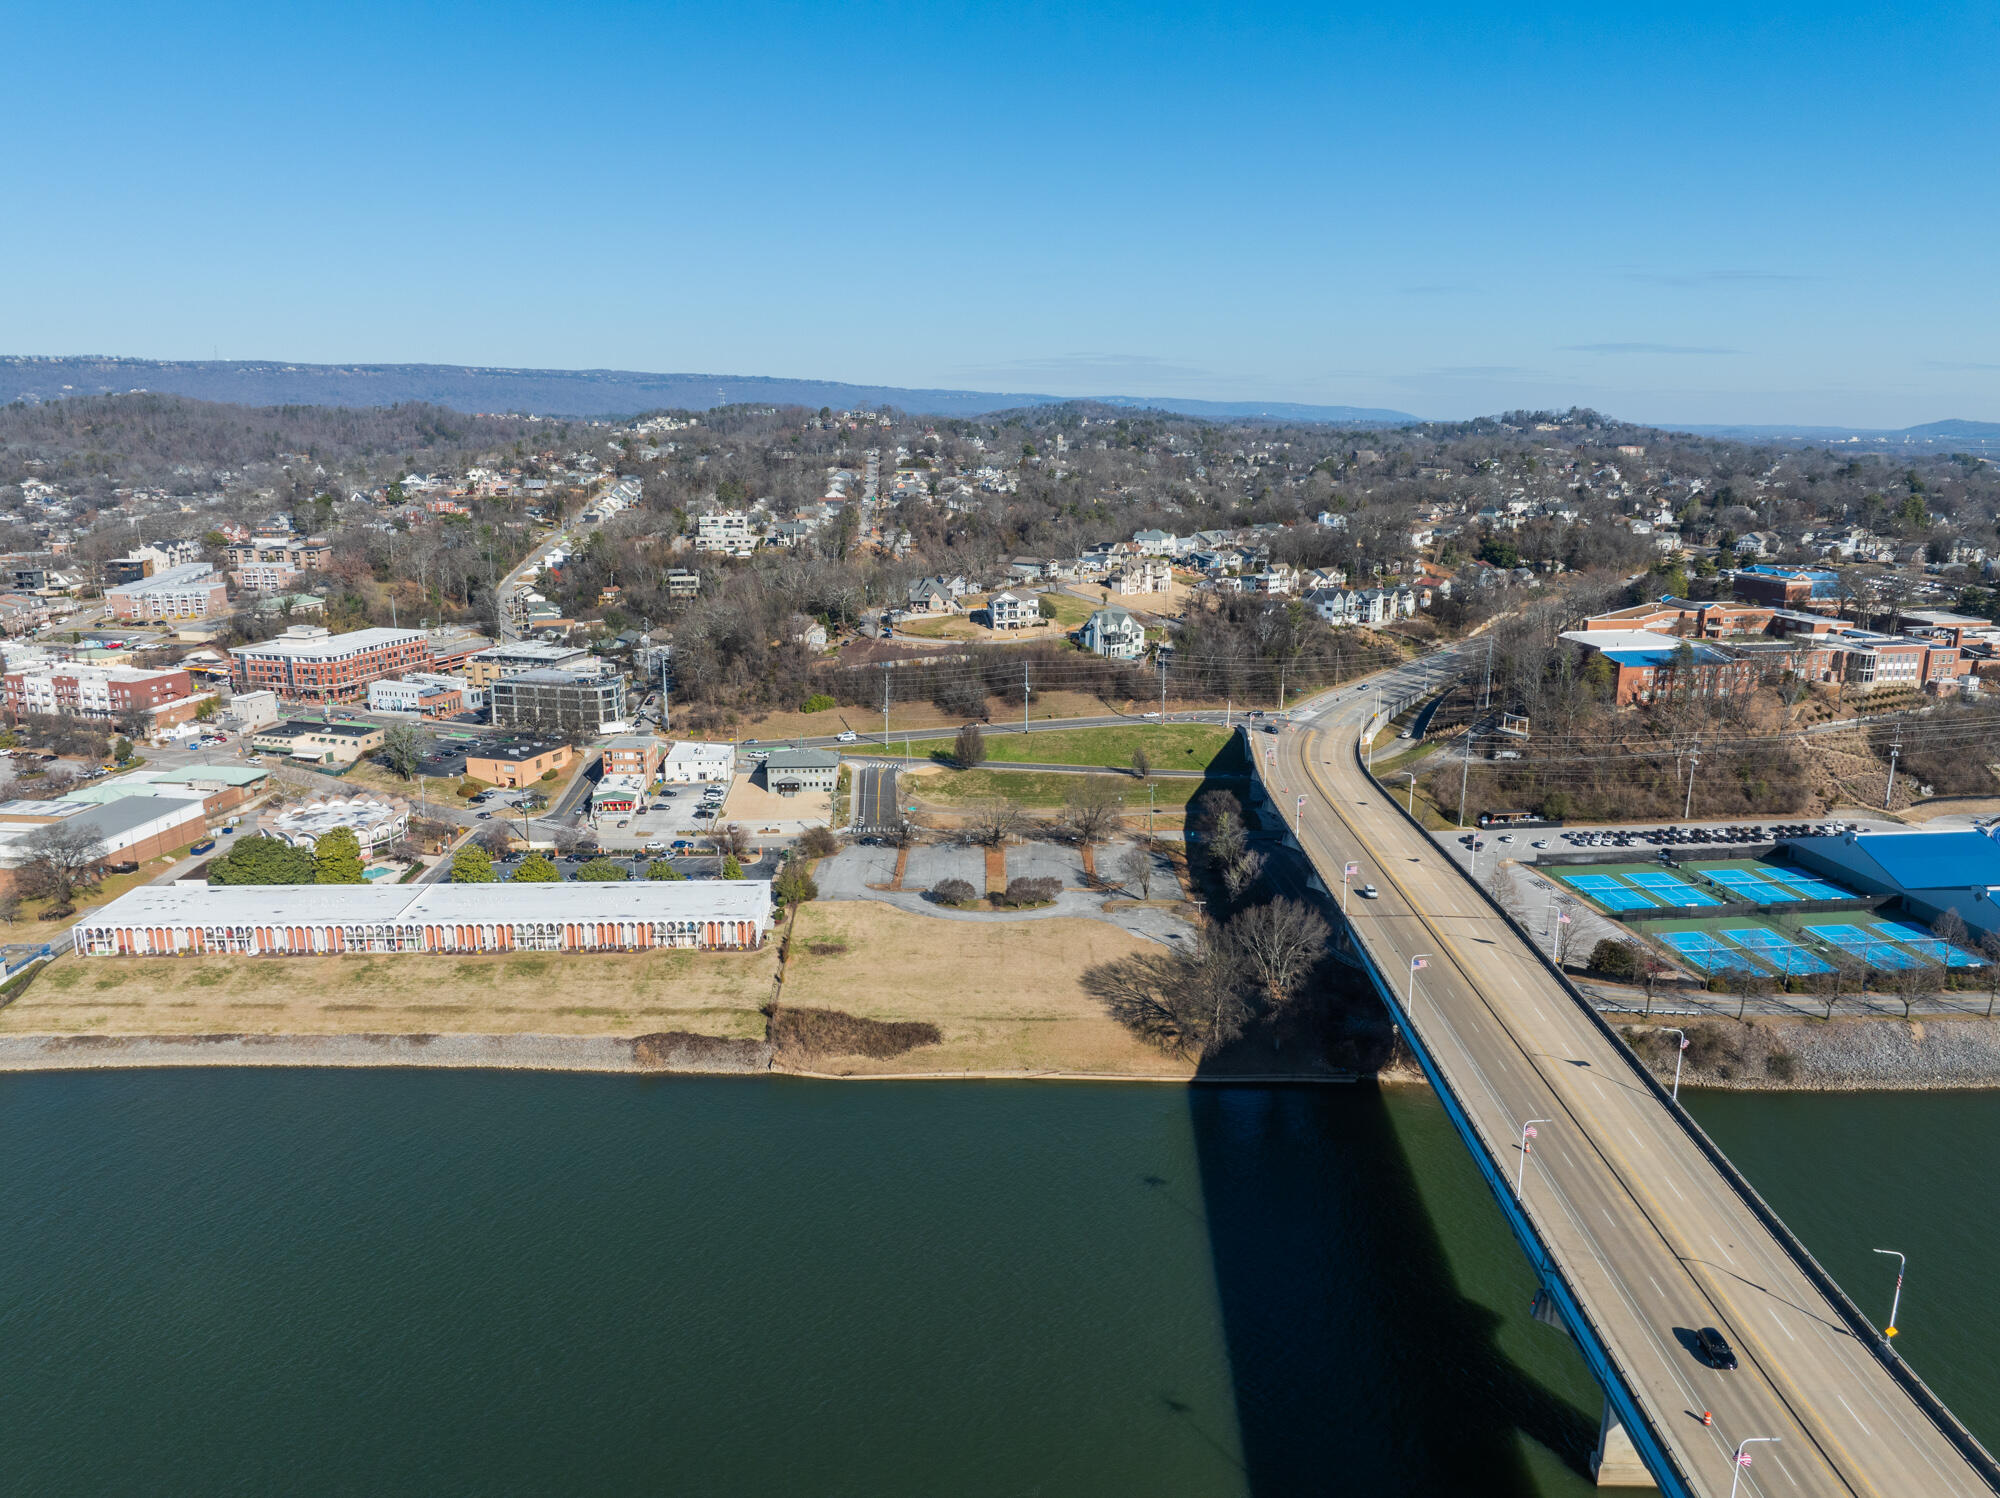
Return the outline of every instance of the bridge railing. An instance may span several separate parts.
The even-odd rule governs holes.
[[[1493,915],[1504,922],[1550,977],[1621,1056],[1635,1077],[1667,1111],[1748,1208],[1834,1308],[1848,1328],[1941,1433],[1995,1491],[2000,1491],[2000,1464],[1898,1353],[1687,1110],[1635,1055],[1606,1020],[1509,911],[1452,860],[1451,867],[1469,882]],[[1387,705],[1355,747],[1356,765],[1367,772],[1364,742],[1418,693],[1406,698],[1393,712]],[[1391,793],[1384,798],[1428,842],[1431,834]]]

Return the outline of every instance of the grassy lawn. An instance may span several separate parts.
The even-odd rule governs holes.
[[[1080,628],[1092,613],[1096,612],[1103,605],[1058,592],[1047,592],[1040,595],[1056,608],[1056,623],[1066,631]]]
[[[523,1033],[620,1037],[672,1029],[723,1037],[761,1037],[777,966],[775,941],[750,953],[526,954],[461,956],[404,954],[325,958],[226,957],[57,959],[15,1002],[0,1010],[0,1033],[137,1035],[156,1034]]]
[[[986,801],[1010,799],[1032,808],[1059,808],[1086,777],[1080,773],[979,768],[974,770],[928,769],[917,772],[903,783],[918,804],[933,804],[946,809],[962,808]],[[1152,804],[1162,810],[1183,808],[1202,785],[1201,781],[1191,778],[1154,779]],[[1147,783],[1128,775],[1113,777],[1128,811],[1144,812],[1149,804]]]
[[[817,1057],[807,1069],[842,1072],[884,1072],[1063,1070],[1151,1076],[1187,1076],[1192,1068],[1136,1041],[1083,992],[1079,979],[1085,968],[1147,945],[1107,922],[1057,916],[1028,923],[947,921],[866,901],[812,902],[799,910],[783,994],[785,1004],[832,1009],[874,1020],[928,1020],[943,1031],[943,1044],[919,1047],[890,1060]]]
[[[897,625],[897,632],[921,638],[960,639],[990,638],[991,632],[976,625],[963,616],[941,616],[904,622]]]
[[[1234,736],[1233,731],[1207,724],[1143,724],[1128,726],[1051,730],[1023,735],[990,735],[986,741],[989,762],[1025,762],[1123,767],[1129,765],[1134,751],[1143,746],[1155,769],[1202,770],[1212,764]]]

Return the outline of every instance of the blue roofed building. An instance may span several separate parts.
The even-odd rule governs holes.
[[[1590,629],[1565,632],[1561,638],[1603,655],[1615,670],[1616,702],[1621,706],[1653,701],[1684,686],[1704,696],[1727,696],[1755,692],[1762,676],[1762,664],[1733,649],[1702,641],[1644,630]]]
[[[1813,604],[1833,605],[1838,599],[1838,574],[1832,570],[1757,564],[1737,569],[1732,575],[1732,591],[1739,600],[1793,608]]]
[[[1912,914],[1928,924],[1948,909],[1955,910],[1974,936],[2000,931],[2000,840],[1981,831],[1914,831],[1854,832],[1789,840],[1785,847],[1800,867],[1832,878],[1863,893],[1898,895]]]

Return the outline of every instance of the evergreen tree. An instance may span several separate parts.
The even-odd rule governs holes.
[[[743,868],[735,854],[729,853],[724,855],[721,877],[727,880],[741,880],[744,876]]]
[[[628,872],[624,866],[607,858],[593,858],[578,868],[574,876],[575,880],[587,882],[619,882],[628,878]]]
[[[490,852],[475,843],[459,850],[454,856],[450,877],[452,883],[496,883],[496,876]]]
[[[360,845],[354,832],[347,828],[335,828],[319,836],[314,845],[313,854],[316,870],[316,882],[320,884],[364,884]]]
[[[312,850],[294,846],[280,838],[260,835],[238,838],[228,855],[209,864],[209,883],[219,885],[256,885],[307,884],[316,882],[317,870]]]
[[[513,876],[513,882],[561,882],[561,875],[555,865],[543,854],[535,853],[525,859],[516,869]]]
[[[646,879],[654,881],[685,881],[687,876],[677,869],[668,859],[656,859],[649,864]]]

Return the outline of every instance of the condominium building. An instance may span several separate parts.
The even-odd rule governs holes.
[[[523,641],[490,646],[465,657],[463,671],[467,681],[476,686],[486,687],[505,677],[535,670],[567,670],[585,667],[593,660],[588,650],[581,647],[529,641]]]
[[[617,736],[605,742],[603,754],[604,774],[637,777],[643,784],[650,785],[660,772],[662,742],[649,734]]]
[[[147,670],[125,667],[50,662],[9,671],[4,676],[7,706],[14,714],[59,714],[109,721],[135,714],[143,715],[150,729],[172,726],[192,719],[212,694],[195,695],[190,674],[183,669]]]
[[[352,701],[362,699],[372,681],[430,667],[432,663],[426,635],[421,631],[373,627],[334,635],[322,626],[294,625],[273,641],[231,648],[233,685],[238,692],[271,689],[287,700],[316,702]]]
[[[239,587],[249,591],[276,591],[288,589],[301,572],[323,572],[331,565],[332,548],[324,538],[303,538],[284,536],[259,536],[246,543],[231,545],[227,549],[233,577]]]
[[[226,582],[209,563],[197,562],[165,569],[145,577],[107,589],[105,595],[114,616],[123,623],[208,618],[228,612]]]

